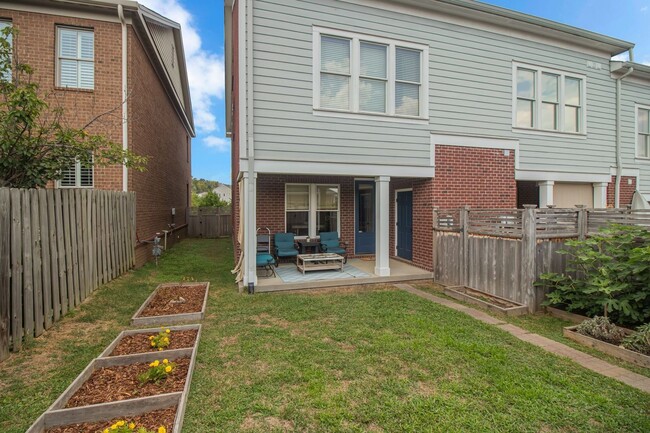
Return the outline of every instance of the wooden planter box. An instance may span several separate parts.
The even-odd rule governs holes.
[[[444,286],[444,293],[452,298],[463,301],[483,307],[491,311],[495,311],[510,316],[516,316],[523,315],[528,313],[528,308],[524,305],[493,295],[465,286]]]
[[[577,325],[563,328],[563,335],[568,338],[577,342],[585,346],[594,348],[602,352],[617,358],[645,367],[650,368],[650,356],[646,355],[596,339],[592,337],[581,334],[575,331]],[[631,333],[632,331],[622,328],[625,332],[627,334]]]
[[[125,336],[141,334],[150,334],[154,335],[160,332],[160,328],[155,328],[139,329],[122,331],[104,351],[100,354],[99,358],[122,359],[127,359],[136,360],[132,362],[139,362],[140,356],[147,354],[157,354],[158,357],[174,357],[178,358],[191,355],[198,345],[201,333],[201,324],[197,324],[193,325],[187,325],[171,326],[167,327],[172,331],[197,330],[197,335],[193,346],[186,348],[158,351],[145,352],[133,354],[109,356]]]
[[[193,348],[180,349],[171,351],[155,352],[121,356],[105,357],[94,359],[50,407],[33,424],[26,433],[44,433],[48,428],[79,423],[109,421],[116,418],[127,418],[174,406],[177,408],[173,426],[169,433],[181,433],[184,414],[192,376],[196,360],[200,332],[200,328]],[[190,363],[183,391],[130,399],[126,400],[69,408],[65,408],[66,403],[91,375],[98,368],[154,361],[161,358],[162,352],[169,361],[185,357],[190,357]],[[110,345],[113,346],[120,337]]]
[[[155,289],[138,310],[131,319],[131,326],[144,326],[167,325],[192,321],[199,321],[204,318],[209,290],[209,282],[192,282],[185,285],[202,285],[205,289],[205,293],[202,306],[200,311],[188,313],[154,316],[141,316],[141,314],[162,287],[171,287],[179,285],[181,283],[167,283],[161,284]]]
[[[588,319],[588,317],[584,316],[578,314],[565,311],[557,308],[551,307],[545,307],[546,312],[552,316],[561,319],[568,321],[572,323],[579,324]]]

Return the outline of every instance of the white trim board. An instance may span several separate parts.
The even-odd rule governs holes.
[[[515,170],[519,170],[519,140],[506,138],[486,136],[466,135],[440,134],[432,133],[430,138],[431,142],[431,164],[434,168],[434,177],[435,175],[435,145],[448,146],[469,147],[495,149],[514,150]]]
[[[263,160],[255,159],[255,171],[260,173],[311,175],[351,176],[360,177],[373,177],[381,176],[396,177],[419,178],[434,178],[434,172],[433,167],[427,166],[366,165],[362,164],[328,163],[296,161]],[[249,168],[247,159],[240,159],[240,170],[245,171]]]
[[[611,180],[611,174],[581,173],[558,172],[540,171],[517,170],[515,174],[515,180],[530,181],[547,181],[570,182],[593,183],[609,183]]]

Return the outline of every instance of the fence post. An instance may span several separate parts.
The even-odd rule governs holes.
[[[578,209],[577,221],[578,237],[581,241],[585,239],[588,231],[587,210],[584,205],[575,205]]]
[[[461,239],[460,242],[460,256],[459,260],[460,270],[460,285],[467,286],[469,283],[468,279],[469,272],[468,268],[469,264],[468,256],[469,258],[469,244],[468,240],[469,234],[469,215],[470,207],[466,205],[460,209],[459,219]]]
[[[520,281],[521,287],[526,294],[526,302],[529,312],[535,312],[537,305],[536,289],[534,285],[536,277],[536,212],[535,205],[524,205],[524,209],[522,217],[522,246],[521,269]]]
[[[0,191],[0,362],[9,357],[9,325],[10,309],[9,305],[10,299],[10,215],[10,194],[8,188],[1,188]]]
[[[434,206],[432,209],[432,259],[433,279],[436,280],[438,279],[439,275],[436,274],[437,266],[436,267],[437,262],[437,258],[436,254],[437,250],[437,237],[438,217],[438,208]]]

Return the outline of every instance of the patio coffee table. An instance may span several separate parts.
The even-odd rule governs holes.
[[[296,263],[297,267],[304,275],[306,271],[325,270],[338,270],[342,272],[344,257],[340,255],[332,253],[321,253],[317,254],[298,254]]]

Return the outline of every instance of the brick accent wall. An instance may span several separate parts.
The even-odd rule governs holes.
[[[52,107],[62,106],[66,113],[64,121],[73,126],[81,127],[100,114],[115,110],[111,116],[107,116],[89,128],[90,132],[103,134],[115,142],[122,143],[121,105],[122,101],[122,76],[121,27],[120,23],[4,9],[0,6],[0,17],[11,20],[20,33],[14,42],[14,49],[19,59],[35,68],[34,78],[39,84],[43,94],[47,94]],[[151,156],[145,173],[129,170],[128,190],[137,192],[136,222],[139,239],[148,239],[171,223],[171,208],[176,207],[175,223],[179,226],[186,223],[186,210],[189,204],[189,188],[191,180],[189,137],[134,31],[129,27],[128,39],[129,115],[129,147],[138,153]],[[63,25],[93,29],[95,42],[95,85],[93,90],[60,89],[55,87],[56,55],[56,25]],[[94,188],[108,190],[122,190],[122,166],[94,168]],[[136,249],[136,261],[139,266],[151,257],[151,248],[139,245]],[[173,236],[177,240],[184,233],[180,231]],[[50,182],[48,188],[55,184]]]
[[[442,208],[454,208],[466,205],[479,208],[498,208],[515,207],[517,203],[517,191],[515,177],[515,162],[514,151],[511,150],[509,156],[505,156],[503,150],[499,149],[436,145],[435,158],[436,171],[433,188],[433,205]]]
[[[624,207],[628,205],[631,205],[634,193],[637,188],[636,181],[636,177],[626,176],[621,176],[620,193],[620,207]],[[615,203],[615,188],[616,176],[611,176],[611,180],[607,187],[607,207],[614,207]]]

